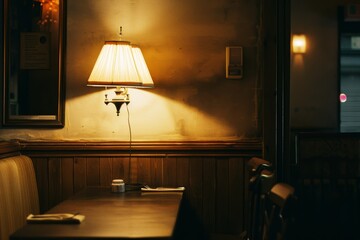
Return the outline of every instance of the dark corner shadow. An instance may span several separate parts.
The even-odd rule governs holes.
[[[186,199],[186,194],[184,194],[180,207],[177,220],[176,225],[174,232],[174,240],[208,240],[210,239],[209,235],[204,228],[200,220],[196,214],[194,208],[190,204],[187,198]]]

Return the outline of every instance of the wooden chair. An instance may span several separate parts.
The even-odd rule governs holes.
[[[266,200],[266,204],[264,214],[264,223],[262,240],[290,240],[294,239],[292,228],[293,228],[295,219],[295,206],[296,198],[294,194],[294,189],[291,185],[284,183],[276,183],[271,189],[268,195]]]
[[[273,184],[274,179],[274,175],[272,169],[271,163],[265,160],[260,158],[255,157],[250,159],[248,163],[249,171],[249,178],[250,176],[248,187],[248,207],[246,227],[246,231],[242,235],[242,239],[252,240],[256,240],[261,239],[261,235],[263,223],[263,219],[264,203],[265,196],[270,190]]]
[[[264,159],[256,157],[252,157],[248,162],[248,166],[250,170],[250,176],[254,176],[259,174],[261,171],[266,169],[267,170],[272,171],[272,164],[268,161]]]

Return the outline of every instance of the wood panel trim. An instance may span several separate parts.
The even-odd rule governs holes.
[[[0,159],[3,158],[9,157],[11,156],[20,155],[20,146],[18,142],[12,141],[1,141],[0,144]]]
[[[129,143],[130,142],[84,141],[19,141],[22,153],[35,157],[44,156],[52,157],[67,156],[79,157],[90,156],[114,157],[112,156],[132,156],[143,157],[147,156],[160,157],[195,156],[250,156],[261,155],[262,149],[262,142],[258,139],[253,140],[235,141],[183,141],[179,142],[171,141],[140,141]]]

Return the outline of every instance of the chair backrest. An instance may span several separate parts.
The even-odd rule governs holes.
[[[262,170],[259,174],[252,177],[249,182],[250,204],[249,229],[248,238],[252,240],[261,240],[262,230],[264,220],[263,215],[265,204],[265,198],[273,185],[275,180],[273,172],[268,170]]]
[[[265,222],[264,220],[263,237],[264,240],[282,240],[293,239],[291,235],[292,232],[290,230],[294,223],[295,213],[295,206],[296,198],[294,194],[295,190],[291,185],[284,183],[276,183],[271,189],[267,197],[265,209],[264,214]]]
[[[248,208],[246,225],[246,238],[252,240],[257,240],[261,239],[261,237],[263,222],[264,201],[265,197],[270,190],[273,184],[274,180],[274,174],[272,170],[272,166],[270,162],[261,158],[253,157],[248,161],[249,173],[248,198]]]
[[[258,175],[263,170],[267,170],[272,171],[272,164],[268,161],[264,159],[257,157],[252,157],[248,162],[248,166],[250,170],[250,176]]]

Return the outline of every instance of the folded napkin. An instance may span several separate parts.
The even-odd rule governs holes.
[[[27,217],[27,222],[30,223],[58,223],[75,224],[79,224],[85,219],[84,215],[75,214],[63,213],[59,213],[55,214],[39,214],[35,215],[31,214]]]
[[[140,189],[145,192],[181,192],[185,190],[185,187],[174,187],[176,188],[162,187],[153,188],[146,186]]]

